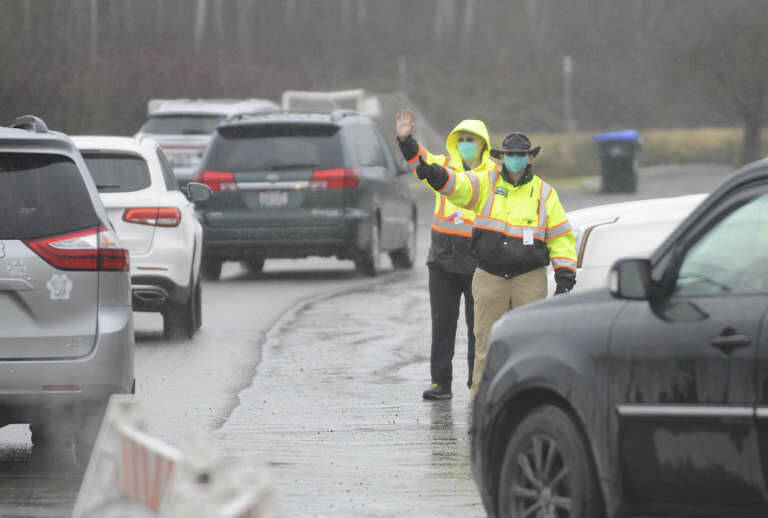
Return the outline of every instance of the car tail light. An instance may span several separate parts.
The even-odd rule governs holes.
[[[114,234],[102,225],[86,230],[57,236],[25,241],[26,245],[51,265],[61,270],[98,271],[129,271],[129,252],[120,246]]]
[[[123,215],[123,220],[130,223],[164,227],[175,227],[179,225],[181,220],[181,212],[176,208],[170,207],[160,208],[134,208],[126,209]]]
[[[315,189],[335,189],[354,188],[358,186],[360,182],[360,174],[358,170],[353,168],[338,168],[336,169],[315,170],[313,174],[310,183],[310,188]]]
[[[237,186],[233,172],[209,171],[203,171],[198,177],[198,181],[205,184],[213,191],[237,191]]]

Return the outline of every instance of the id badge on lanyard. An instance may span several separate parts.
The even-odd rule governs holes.
[[[524,228],[523,231],[523,245],[532,245],[534,244],[534,240],[533,229],[529,228]]]

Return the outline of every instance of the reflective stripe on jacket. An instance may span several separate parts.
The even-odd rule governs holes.
[[[435,192],[435,202],[431,227],[432,237],[427,264],[437,264],[447,272],[472,274],[477,263],[471,253],[471,240],[474,216],[474,212],[458,206],[439,194]],[[446,140],[447,155],[432,153],[411,137],[399,143],[401,151],[409,166],[415,173],[420,157],[424,162],[458,170],[464,170],[465,166],[458,149],[458,132],[467,132],[478,136],[485,144],[481,159],[481,164],[474,170],[481,175],[497,166],[490,158],[490,139],[486,126],[482,121],[469,119],[460,122],[449,134]]]
[[[500,170],[495,168],[487,174],[471,171],[459,172],[445,167],[449,179],[439,191],[453,203],[475,213],[473,236],[473,251],[477,257],[479,267],[491,273],[509,278],[552,263],[558,285],[570,289],[575,282],[577,259],[574,234],[564,209],[555,190],[537,176],[530,174],[528,181],[517,186],[505,180]]]

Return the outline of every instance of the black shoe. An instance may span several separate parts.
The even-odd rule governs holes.
[[[441,385],[432,383],[428,389],[423,392],[423,399],[428,400],[435,400],[452,399],[452,393],[450,389]]]

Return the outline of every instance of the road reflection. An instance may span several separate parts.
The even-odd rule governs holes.
[[[460,479],[465,477],[471,478],[469,463],[469,436],[467,432],[468,410],[463,407],[466,403],[448,400],[429,402],[431,420],[430,424],[431,440],[431,464],[434,476],[439,478]],[[459,411],[458,405],[463,405]]]
[[[70,517],[82,479],[83,471],[75,464],[74,453],[71,448],[42,451],[32,448],[31,442],[23,440],[29,435],[26,426],[14,425],[3,430],[2,439],[9,438],[0,449],[0,516],[18,518],[39,518]]]

